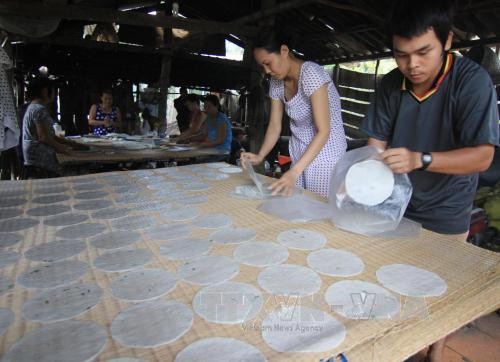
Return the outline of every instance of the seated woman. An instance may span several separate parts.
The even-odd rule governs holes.
[[[115,106],[113,106],[113,98],[111,90],[106,90],[102,92],[100,97],[101,103],[92,105],[90,109],[88,119],[91,130],[94,135],[105,135],[112,132],[119,132],[122,124],[122,118],[120,110]]]
[[[205,119],[207,115],[200,110],[200,100],[197,94],[189,94],[185,96],[185,106],[189,109],[190,113],[190,119],[189,128],[179,136],[176,143],[188,143],[194,139],[199,138],[201,132],[201,128]]]
[[[50,115],[46,106],[54,102],[56,92],[53,82],[47,78],[35,78],[30,83],[28,87],[28,96],[31,101],[26,110],[23,119],[22,143],[24,158],[24,164],[27,166],[34,166],[43,170],[49,175],[53,176],[62,174],[62,170],[56,158],[56,152],[64,154],[68,154],[71,149],[78,149],[83,150],[88,148],[87,146],[56,136],[54,130],[53,126],[55,122]]]
[[[224,152],[224,155],[211,158],[209,162],[221,161],[227,159],[230,153],[231,148],[232,136],[231,124],[229,119],[224,113],[220,112],[220,107],[219,98],[214,95],[209,95],[205,97],[204,104],[204,110],[206,114],[206,118],[202,130],[202,135],[198,138],[200,147],[206,147],[215,148]]]

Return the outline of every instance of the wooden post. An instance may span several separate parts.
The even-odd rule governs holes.
[[[168,88],[170,84],[170,78],[172,62],[172,55],[171,52],[163,54],[162,58],[161,71],[159,83],[160,91],[160,102],[158,110],[158,117],[161,122],[159,128],[159,134],[165,134],[167,127],[167,110]],[[171,28],[163,28],[163,40],[166,47],[171,46],[172,40],[172,33]]]
[[[252,62],[250,80],[249,94],[248,104],[249,104],[247,121],[249,125],[250,141],[249,143],[250,151],[255,153],[259,151],[264,139],[268,123],[269,111],[269,100],[267,97],[266,90],[263,89],[263,84],[261,76],[261,70],[253,59],[253,54],[252,52],[253,44],[249,42],[245,51],[248,55],[248,60]],[[276,4],[276,0],[262,0],[262,10],[264,13],[266,9],[274,7]],[[260,23],[261,27],[266,25],[270,26],[274,25],[274,16],[262,20]]]

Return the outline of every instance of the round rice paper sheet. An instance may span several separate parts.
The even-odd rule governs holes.
[[[345,180],[346,194],[357,203],[368,206],[374,206],[382,203],[391,196],[394,188],[394,175],[390,168],[381,161],[375,160],[368,160],[354,164],[350,167],[346,175]]]
[[[245,342],[231,338],[214,337],[212,338],[208,338],[200,339],[192,343],[179,352],[175,358],[175,362],[190,362],[194,361],[217,362],[228,360],[243,362],[265,362],[266,359],[262,352],[253,346]]]
[[[261,288],[274,295],[305,296],[314,294],[318,292],[321,286],[321,279],[316,272],[306,267],[293,264],[281,264],[268,267],[258,274],[257,281]]]
[[[391,264],[379,268],[376,272],[377,279],[386,288],[400,294],[413,297],[437,297],[445,293],[447,289],[447,284],[438,274],[411,265],[403,264]]]
[[[173,342],[185,334],[191,328],[193,321],[193,315],[191,309],[181,303],[175,301],[155,300],[157,301],[148,302],[135,305],[119,313],[111,324],[111,335],[117,342],[125,346],[133,348],[153,348]]]
[[[16,342],[4,356],[3,361],[30,362],[36,361],[41,362],[67,361],[78,362],[84,362],[94,360],[103,350],[107,340],[107,333],[105,329],[93,322],[83,321],[69,320],[48,325],[25,334],[20,340]]]
[[[344,340],[346,336],[346,328],[342,323],[324,311],[299,305],[294,305],[277,309],[269,314],[262,323],[262,336],[266,344],[274,350],[281,352],[325,352],[333,349],[339,346]]]

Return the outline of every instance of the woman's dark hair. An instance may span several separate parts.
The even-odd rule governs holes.
[[[101,91],[100,96],[105,95],[103,94],[108,94],[113,95],[113,93],[111,89],[105,89]]]
[[[27,89],[27,98],[31,100],[42,97],[42,93],[44,89],[48,90],[47,94],[50,98],[55,90],[55,86],[54,82],[50,79],[46,77],[36,77],[29,81]]]
[[[206,96],[205,95],[204,102],[209,102],[213,104],[215,106],[220,110],[220,103],[219,99],[216,95],[210,94]]]
[[[289,49],[292,50],[292,38],[289,34],[271,27],[267,27],[262,29],[259,33],[253,40],[253,44],[254,48],[261,48],[265,49],[268,53],[280,53],[281,46],[284,45],[288,46]]]
[[[199,106],[200,104],[200,99],[198,95],[196,94],[190,93],[192,94],[187,94],[185,97],[185,101],[183,102],[189,101],[195,103]]]
[[[390,44],[392,44],[392,36],[395,35],[410,38],[424,34],[429,28],[433,29],[444,48],[453,22],[453,0],[423,0],[419,1],[411,0],[395,0],[392,9],[388,24],[388,32],[391,37]]]

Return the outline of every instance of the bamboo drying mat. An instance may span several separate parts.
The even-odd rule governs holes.
[[[229,196],[235,186],[248,183],[248,179],[242,174],[236,174],[223,181],[203,181],[211,184],[212,188],[204,192],[208,197],[208,203],[196,205],[202,214],[223,213],[232,216],[234,226],[254,228],[258,234],[256,240],[276,240],[278,233],[291,228],[305,228],[323,233],[328,239],[326,247],[340,248],[353,252],[363,260],[366,267],[362,274],[352,278],[377,283],[375,272],[381,266],[394,263],[407,263],[438,273],[448,284],[448,291],[442,297],[425,299],[429,314],[426,318],[421,312],[411,318],[378,321],[348,320],[335,313],[330,313],[347,327],[347,337],[339,347],[324,353],[280,353],[273,350],[265,343],[258,328],[245,328],[240,325],[226,325],[207,322],[193,312],[194,322],[190,330],[176,342],[153,349],[133,349],[122,346],[111,337],[110,324],[117,314],[133,304],[113,298],[107,290],[110,280],[119,273],[105,273],[92,267],[93,259],[104,252],[88,244],[87,250],[73,258],[86,262],[90,270],[80,281],[97,283],[104,291],[102,302],[75,319],[95,321],[108,331],[108,339],[105,348],[96,360],[103,361],[115,357],[136,357],[148,361],[172,361],[177,353],[189,344],[201,338],[218,336],[236,338],[255,346],[270,360],[300,360],[311,361],[329,358],[343,352],[350,361],[399,361],[482,315],[500,307],[500,255],[426,231],[416,238],[396,238],[392,239],[370,238],[335,229],[329,221],[305,224],[288,222],[262,213],[256,209],[260,201],[239,199]],[[0,338],[0,354],[5,353],[22,335],[44,324],[22,320],[21,305],[34,295],[35,290],[24,288],[16,284],[11,292],[0,295],[0,307],[10,308],[16,315],[14,322]],[[34,188],[40,185],[68,185],[70,195],[76,194],[69,186],[76,180],[88,179],[95,182],[95,189],[105,189],[104,174],[33,181],[0,182],[0,192],[19,189],[23,185],[30,196],[23,210],[36,206],[30,202],[35,195]],[[55,240],[54,234],[59,228],[46,226],[41,221],[37,226],[21,232],[25,241],[5,249],[23,253],[35,245]],[[159,244],[151,240],[141,231],[142,239],[132,247],[151,249],[154,259],[144,267],[163,268],[174,273],[180,262],[174,262],[159,254]],[[324,299],[325,290],[333,283],[345,279],[320,275],[323,283],[316,296],[302,298],[301,304],[331,312]],[[177,300],[190,306],[194,295],[201,287],[180,281],[172,292],[161,298]],[[258,288],[257,275],[263,269],[240,264],[240,273],[232,280],[253,284]],[[17,263],[1,270],[1,275],[14,278],[37,263],[21,258]],[[262,290],[265,303],[255,322],[257,327],[267,314],[281,302],[286,301],[268,297]],[[290,255],[286,263],[305,265],[308,252],[289,249]],[[232,256],[235,245],[215,245],[209,254]],[[146,214],[154,215],[158,223],[167,223],[158,212],[136,212],[135,215]],[[196,228],[193,236],[206,237],[211,231]],[[170,179],[160,169],[151,173]],[[136,171],[115,173],[132,177]],[[78,201],[71,198],[62,204],[72,205]],[[104,223],[112,231],[110,222],[106,220],[93,220]],[[110,192],[109,201],[120,195]],[[177,169],[190,171],[190,165]],[[401,299],[410,306],[412,300]],[[145,189],[144,196],[152,192]]]

